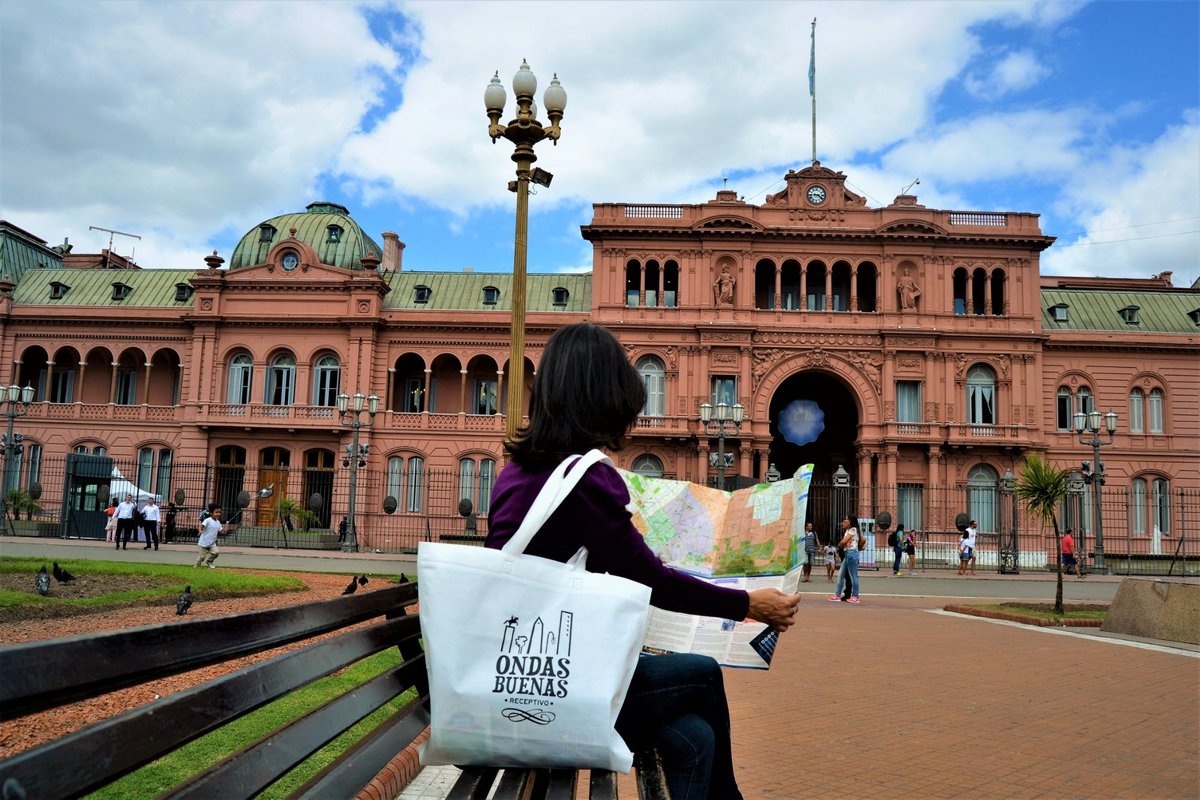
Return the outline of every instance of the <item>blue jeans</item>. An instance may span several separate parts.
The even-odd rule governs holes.
[[[852,596],[857,597],[859,593],[858,569],[860,554],[858,550],[852,547],[847,550],[841,566],[835,592],[835,596],[841,595],[848,574],[849,576]]]
[[[893,574],[899,572],[904,553],[904,549],[903,546],[898,546],[894,548]]]
[[[673,800],[742,800],[733,772],[729,714],[721,670],[716,661],[709,657],[690,654],[670,654],[640,657],[624,704],[617,720],[616,730],[634,751],[654,746],[660,754],[669,791]]]

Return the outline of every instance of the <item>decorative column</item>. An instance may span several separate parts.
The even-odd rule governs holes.
[[[929,446],[928,459],[927,495],[925,499],[925,505],[930,511],[929,517],[923,521],[927,530],[941,528],[942,480],[941,468],[943,457],[939,445],[934,444]]]
[[[752,455],[750,446],[743,440],[739,447],[739,462],[738,473],[750,477],[754,474],[753,473],[751,458]]]
[[[149,405],[150,391],[150,381],[152,364],[150,362],[146,362],[144,366],[145,370],[145,378],[143,392],[143,398],[142,405]]]
[[[707,486],[709,464],[710,448],[706,440],[699,445],[698,461],[699,469],[697,481],[703,485]]]
[[[82,396],[87,363],[81,360],[80,362],[79,375],[79,382],[76,388],[75,399],[76,402],[82,402]]]
[[[460,369],[460,414],[466,414],[468,410],[467,401],[467,376],[468,374],[466,369]]]
[[[854,312],[858,311],[857,282],[857,266],[851,267],[850,284],[849,311]]]
[[[46,383],[43,392],[43,400],[50,402],[52,397],[54,382],[53,384],[55,362],[51,360],[47,362],[47,370]]]
[[[118,385],[118,374],[119,362],[112,362],[111,366],[110,389],[110,398],[109,403],[115,405]]]
[[[639,286],[638,307],[645,307],[645,287],[646,271],[645,264],[639,260]]]
[[[829,311],[832,304],[832,266],[827,266],[825,270],[825,289],[823,311]]]
[[[774,310],[782,310],[783,306],[781,294],[781,266],[777,263],[774,267],[775,288],[774,293]]]
[[[394,389],[395,375],[396,371],[394,367],[388,367],[387,372],[387,383],[385,387],[384,409],[389,412],[394,411],[392,403]]]
[[[892,414],[890,419],[885,418],[889,415],[885,414],[884,423],[895,422],[898,415],[895,412],[896,387],[895,382],[895,364],[896,354],[894,350],[886,349],[883,354],[884,360],[882,367],[882,373],[880,391],[883,398],[891,397]],[[885,400],[884,407],[889,404]]]
[[[769,467],[769,449],[764,449],[759,451],[758,452],[758,474],[760,477],[766,475]]]
[[[858,499],[861,511],[868,512],[875,507],[875,488],[872,482],[872,452],[867,446],[860,446],[855,451],[857,460],[858,474]]]
[[[808,309],[807,290],[807,271],[806,267],[802,266],[800,268],[800,302],[799,309],[807,311]]]

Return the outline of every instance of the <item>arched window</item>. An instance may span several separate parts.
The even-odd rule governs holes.
[[[1086,387],[1080,387],[1076,393],[1076,408],[1077,412],[1081,412],[1086,415],[1090,413],[1094,407],[1094,401],[1090,390]]]
[[[475,461],[469,458],[460,459],[459,490],[459,500],[465,499],[471,501],[473,508],[475,501]]]
[[[331,407],[336,405],[336,400],[340,385],[340,363],[334,355],[326,355],[319,358],[314,368],[312,406]]]
[[[972,468],[968,475],[968,507],[967,512],[970,518],[976,520],[979,532],[992,532],[996,530],[997,473],[993,468],[985,464],[979,464]]]
[[[1144,433],[1144,394],[1140,388],[1135,388],[1130,392],[1129,399],[1129,426],[1130,432],[1139,434]]]
[[[1167,535],[1170,533],[1170,488],[1169,481],[1164,478],[1154,478],[1151,488],[1152,493],[1151,498],[1154,529],[1155,534]]]
[[[663,465],[660,459],[653,455],[645,454],[635,459],[632,465],[632,471],[638,474],[646,477],[661,478],[664,472]]]
[[[967,420],[969,424],[977,424],[989,425],[996,424],[995,403],[995,375],[992,369],[985,365],[975,365],[969,370],[967,378]]]
[[[1160,434],[1164,432],[1164,395],[1161,389],[1155,388],[1150,391],[1148,397],[1148,426],[1150,434]]]
[[[1058,431],[1072,431],[1072,396],[1069,388],[1065,386],[1060,386],[1057,391],[1056,396],[1056,427]]]
[[[251,356],[246,353],[239,353],[231,359],[228,370],[226,402],[230,404],[244,405],[251,401],[253,362]]]
[[[784,262],[781,271],[781,309],[788,311],[797,311],[800,307],[800,266],[794,259]]]
[[[985,304],[987,281],[987,275],[984,269],[978,267],[972,275],[971,302],[972,314],[977,315],[986,315],[986,302]]]
[[[291,405],[294,401],[295,375],[295,359],[289,354],[280,354],[273,359],[268,367],[264,403],[271,405]]]
[[[487,515],[490,509],[490,497],[494,485],[496,470],[496,461],[492,459],[484,459],[480,461],[478,474],[479,482],[478,502],[476,504],[476,510],[479,515]]]
[[[388,459],[387,468],[387,495],[396,499],[399,510],[409,513],[420,513],[423,508],[424,486],[424,459],[418,456],[406,458],[402,456],[393,456]]]
[[[669,308],[677,307],[678,303],[678,278],[679,268],[677,262],[670,260],[663,265],[663,306]]]
[[[662,362],[655,356],[645,356],[637,362],[637,370],[642,379],[646,389],[647,399],[642,411],[642,416],[655,417],[665,416],[665,370]]]
[[[640,296],[641,266],[639,262],[635,260],[630,260],[627,264],[625,274],[626,307],[637,307],[640,302]]]
[[[824,311],[826,307],[826,295],[825,291],[826,267],[822,262],[817,261],[809,264],[806,270],[806,309],[810,311]]]
[[[660,272],[658,262],[654,260],[647,261],[645,269],[645,290],[644,299],[646,307],[655,307],[659,305],[659,290]]]
[[[867,261],[858,266],[856,274],[857,288],[857,310],[861,312],[875,312],[877,308],[876,288],[877,284],[877,270],[874,264]]]
[[[1131,484],[1130,526],[1133,535],[1145,535],[1147,528],[1147,481],[1143,478],[1135,478]]]
[[[952,281],[953,283],[953,309],[955,315],[965,315],[967,312],[967,301],[968,275],[966,269],[961,267],[954,270]]]
[[[992,306],[991,313],[996,316],[1000,316],[1004,314],[1005,297],[1005,272],[1001,269],[995,269],[991,276],[991,296]]]

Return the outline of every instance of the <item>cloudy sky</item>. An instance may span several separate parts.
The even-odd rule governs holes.
[[[407,244],[405,269],[509,271],[512,263],[513,211],[511,145],[487,138],[482,91],[496,69],[507,86],[524,57],[544,88],[556,72],[569,97],[561,143],[538,145],[539,165],[555,174],[553,185],[531,198],[530,272],[576,271],[590,267],[591,250],[578,234],[594,202],[703,202],[724,182],[755,204],[812,157],[808,73],[811,20],[817,18],[817,155],[874,206],[884,205],[916,178],[920,203],[942,209],[1035,211],[1058,242],[1043,258],[1044,274],[1143,276],[1174,269],[1176,286],[1200,278],[1200,3],[1035,1],[901,2],[413,2],[37,2],[0,3],[0,216],[54,244],[68,237],[78,252],[97,252],[109,239],[90,225],[139,234],[140,241],[116,237],[113,248],[147,267],[199,267],[213,248],[228,257],[239,236],[265,219],[323,199],[342,203],[372,236],[394,229]]]

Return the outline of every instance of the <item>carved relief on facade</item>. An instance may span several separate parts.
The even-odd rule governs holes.
[[[960,352],[953,354],[956,364],[956,377],[962,377],[965,373],[970,359],[966,354]]]
[[[878,352],[864,351],[850,352],[845,356],[846,360],[861,371],[872,383],[878,392],[880,376],[880,367],[883,362],[883,358]]]
[[[740,362],[737,353],[728,351],[715,351],[711,357],[711,362],[715,365],[736,365]]]
[[[928,402],[925,405],[924,419],[929,422],[936,422],[938,419],[938,403]]]
[[[903,356],[897,359],[898,366],[902,369],[911,370],[919,370],[923,364],[919,357],[911,356]]]
[[[996,360],[999,364],[1001,375],[1005,377],[1009,375],[1011,360],[1010,356],[1006,354],[1002,354],[996,357]]]
[[[752,380],[754,389],[757,389],[767,371],[773,367],[777,361],[784,356],[786,351],[776,348],[753,350]]]
[[[817,345],[837,345],[853,347],[882,349],[882,338],[878,336],[843,334],[818,334],[779,332],[757,332],[752,339],[757,343],[764,344],[786,344],[812,346]]]
[[[1026,406],[1027,417],[1027,421],[1029,425],[1035,425],[1037,421],[1037,414],[1035,406],[1030,405]]]
[[[885,420],[896,420],[896,403],[892,400],[886,400],[884,403],[884,414]]]
[[[675,346],[666,347],[664,352],[667,360],[668,368],[671,370],[677,370],[678,364],[678,358],[679,348]]]

